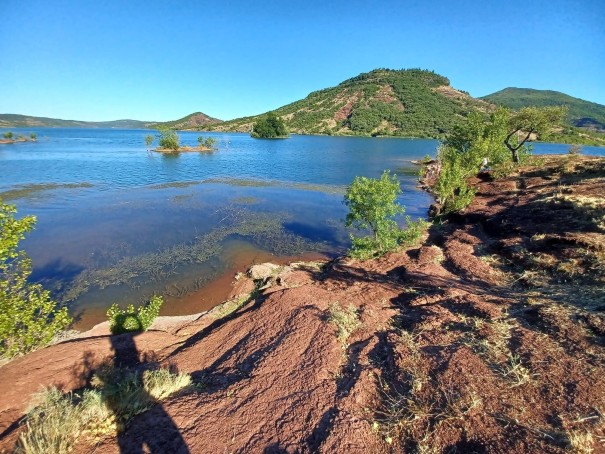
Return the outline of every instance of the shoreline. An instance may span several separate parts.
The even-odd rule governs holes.
[[[263,264],[237,279],[230,299],[210,311],[180,318],[160,318],[148,332],[111,336],[102,333],[62,342],[18,358],[0,368],[0,432],[0,449],[10,450],[22,429],[18,425],[39,386],[59,386],[63,394],[86,387],[92,373],[118,357],[133,356],[121,367],[142,368],[157,365],[189,374],[199,387],[186,394],[178,394],[128,421],[128,430],[93,440],[96,452],[107,453],[146,440],[152,444],[171,436],[156,417],[167,414],[190,452],[262,451],[276,442],[294,451],[363,453],[372,452],[405,452],[411,444],[429,446],[440,452],[453,448],[483,452],[566,453],[581,433],[586,447],[596,451],[605,436],[605,416],[599,410],[605,385],[605,295],[605,258],[602,247],[605,237],[605,157],[571,156],[541,157],[504,178],[472,178],[477,194],[471,205],[441,225],[433,225],[418,244],[366,262],[342,257],[330,261],[282,266]],[[89,452],[91,441],[84,436],[78,440],[74,452]],[[200,424],[212,417],[213,424],[200,433]],[[315,438],[319,426],[326,436]]]
[[[297,262],[318,261],[329,261],[330,259],[327,255],[315,252],[311,252],[293,256],[276,256],[269,252],[261,250],[252,250],[251,254],[247,252],[241,255],[232,257],[233,263],[227,269],[211,279],[201,287],[193,292],[182,297],[164,296],[164,304],[160,312],[160,316],[165,319],[172,318],[178,319],[196,314],[203,314],[228,301],[232,296],[234,286],[237,282],[237,277],[245,274],[251,266],[270,262],[282,266]],[[107,309],[90,308],[84,310],[82,316],[68,330],[79,333],[79,337],[98,326],[107,322]]]

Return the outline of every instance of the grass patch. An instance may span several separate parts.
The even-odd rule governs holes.
[[[211,314],[214,319],[221,319],[226,317],[230,315],[242,307],[253,298],[253,293],[229,300],[219,305],[212,309]]]
[[[358,311],[355,307],[351,305],[345,308],[343,308],[339,303],[335,302],[329,305],[328,312],[328,321],[334,324],[337,329],[337,338],[341,343],[345,344],[352,332],[361,326]]]
[[[32,454],[61,453],[69,453],[82,436],[92,442],[98,441],[103,437],[116,435],[132,417],[150,409],[157,403],[176,393],[192,387],[191,377],[187,374],[172,372],[166,369],[147,370],[142,373],[108,366],[99,370],[92,380],[93,389],[88,389],[80,394],[75,393],[63,394],[56,388],[51,388],[38,395],[37,400],[41,403],[30,409],[26,417],[25,430],[20,436],[14,452]]]

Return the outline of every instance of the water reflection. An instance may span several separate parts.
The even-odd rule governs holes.
[[[404,189],[400,202],[407,206],[407,213],[415,218],[425,216],[431,197],[415,188],[417,168],[408,162],[434,152],[436,141],[318,137],[295,137],[286,141],[255,141],[242,134],[206,134],[218,139],[218,151],[212,154],[184,153],[177,155],[147,153],[143,140],[148,131],[76,130],[46,130],[37,134],[46,140],[0,153],[0,164],[4,170],[0,192],[34,189],[35,197],[16,196],[13,200],[21,214],[38,215],[37,229],[23,242],[35,265],[34,277],[52,289],[56,297],[69,301],[73,312],[81,316],[81,328],[104,319],[104,312],[114,301],[122,304],[137,303],[155,292],[166,296],[165,314],[183,314],[204,310],[221,292],[209,289],[214,279],[229,279],[237,265],[241,269],[256,258],[266,260],[309,253],[333,256],[343,252],[349,244],[343,222],[346,212],[341,200],[345,189],[356,175],[378,177],[384,169],[396,169]],[[181,134],[183,144],[196,146],[198,133]],[[209,291],[215,295],[207,299],[204,291]]]

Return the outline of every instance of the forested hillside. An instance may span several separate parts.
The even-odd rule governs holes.
[[[378,69],[347,80],[334,87],[313,92],[304,99],[279,108],[273,112],[284,120],[290,132],[306,134],[369,135],[383,135],[417,137],[441,137],[472,110],[488,111],[492,107],[489,103],[470,97],[467,93],[452,88],[448,79],[433,72],[419,69],[401,70]],[[252,125],[261,115],[233,120],[209,127],[209,130],[249,132]]]

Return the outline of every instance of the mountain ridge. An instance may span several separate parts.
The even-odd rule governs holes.
[[[164,127],[183,126],[179,129],[193,128],[222,121],[200,112],[195,112],[177,120],[167,122],[145,121],[127,119],[93,122],[95,121],[71,120],[15,114],[0,114],[0,128],[32,128],[37,127],[66,128],[104,128],[127,129],[154,129]]]
[[[488,111],[493,108],[489,103],[471,97],[468,93],[451,87],[449,79],[432,71],[419,69],[406,69],[396,70],[380,68],[348,79],[335,86],[311,92],[307,97],[271,111],[282,118],[291,132],[303,134],[352,135],[370,136],[385,135],[391,136],[440,138],[455,126],[472,110]],[[249,132],[254,122],[265,114],[234,119],[209,127],[210,131],[226,131]]]
[[[568,107],[568,123],[572,126],[600,131],[605,131],[605,106],[597,103],[574,97],[564,93],[552,90],[540,90],[528,88],[508,87],[494,93],[481,97],[480,99],[516,110],[529,106],[536,106],[541,107],[562,105]]]

